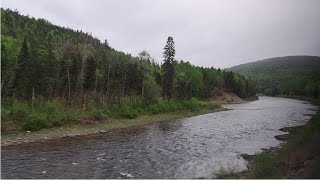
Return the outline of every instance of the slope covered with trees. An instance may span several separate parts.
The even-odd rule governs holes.
[[[254,84],[242,76],[234,73],[212,68],[206,68],[194,66],[187,62],[174,60],[175,55],[173,38],[169,36],[167,44],[164,49],[164,63],[160,65],[146,51],[142,51],[137,57],[113,49],[106,40],[102,42],[88,33],[54,25],[43,19],[37,19],[22,15],[9,9],[1,9],[1,77],[2,115],[3,121],[19,120],[22,125],[44,123],[43,127],[62,124],[70,116],[58,117],[49,113],[65,111],[72,109],[79,109],[85,112],[92,112],[92,116],[97,119],[109,116],[116,116],[117,113],[131,118],[136,117],[138,113],[164,112],[160,109],[172,110],[189,107],[188,103],[197,103],[195,98],[204,100],[212,96],[218,90],[233,92],[243,98],[256,95]],[[163,108],[175,103],[179,104],[179,108]],[[165,102],[162,98],[169,100]],[[55,122],[46,123],[51,120]]]
[[[289,56],[285,57],[280,57],[268,59],[240,65],[229,68],[228,70],[241,74],[253,80],[256,84],[258,92],[265,93],[271,95],[280,94],[309,96],[319,98],[320,96],[320,57],[312,56]]]

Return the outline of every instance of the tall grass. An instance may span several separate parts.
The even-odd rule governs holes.
[[[282,167],[278,164],[277,163],[277,159],[274,153],[273,153],[269,151],[264,151],[264,152],[254,155],[254,156],[250,163],[249,168],[249,169],[251,173],[254,178],[274,178],[279,177],[282,171]]]
[[[150,100],[142,99],[134,103],[127,101],[122,101],[121,103],[112,105],[103,105],[90,102],[86,109],[74,108],[67,107],[57,100],[49,101],[42,101],[36,102],[32,107],[30,103],[21,101],[13,101],[12,103],[4,105],[1,109],[2,127],[3,132],[5,132],[9,123],[7,122],[12,122],[20,126],[24,130],[36,131],[41,129],[48,128],[55,126],[60,126],[67,123],[72,123],[79,122],[79,120],[84,119],[94,121],[98,121],[110,118],[115,118],[132,119],[144,114],[155,114],[179,111],[190,111],[195,112],[204,109],[208,109],[212,110],[219,107],[219,105],[212,102],[202,101],[192,98],[193,99],[183,101],[173,100],[169,101],[161,99],[155,100]]]

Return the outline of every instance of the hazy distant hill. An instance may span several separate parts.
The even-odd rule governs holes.
[[[288,56],[284,57],[280,57],[272,58],[254,62],[243,64],[229,68],[227,69],[239,73],[252,78],[256,82],[258,91],[273,94],[281,93],[288,94],[304,95],[315,96],[319,97],[320,73],[320,57],[312,56]]]

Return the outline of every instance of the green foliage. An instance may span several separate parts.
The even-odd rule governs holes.
[[[12,95],[12,88],[15,76],[15,71],[17,66],[16,63],[16,59],[19,53],[19,44],[20,44],[15,38],[8,36],[1,36],[1,93],[2,97],[4,97]]]
[[[184,104],[186,108],[194,112],[194,111],[198,111],[202,108],[205,107],[205,104],[199,101],[195,98],[191,98],[191,100],[184,101]]]
[[[113,107],[112,106],[111,116],[119,118],[127,118],[131,119],[136,118],[139,114],[137,110],[138,109],[133,108],[128,102],[124,102],[120,103],[120,104]]]
[[[42,109],[40,108],[36,108],[40,110],[40,114],[41,112],[47,116],[46,121],[48,122],[49,126],[57,126],[61,125],[67,120],[67,116],[65,111],[64,110],[63,106],[59,101],[55,100],[54,101],[50,101],[45,103]]]
[[[174,82],[175,73],[174,62],[175,51],[174,42],[172,37],[168,37],[166,46],[164,48],[164,53],[163,53],[165,60],[164,58],[163,69],[164,72],[163,77],[163,97],[167,98],[169,100],[172,98]]]
[[[36,19],[21,15],[17,12],[9,9],[2,9],[2,50],[2,94],[4,98],[14,98],[20,100],[30,101],[32,97],[47,100],[54,98],[62,99],[64,104],[85,108],[92,99],[99,104],[111,104],[120,103],[121,99],[128,97],[139,97],[153,99],[158,99],[161,93],[165,99],[178,99],[185,100],[195,97],[200,99],[205,98],[210,98],[212,89],[228,89],[243,97],[255,94],[251,85],[241,77],[231,73],[223,72],[219,69],[198,67],[182,61],[178,62],[174,60],[175,52],[173,38],[169,36],[164,51],[164,62],[161,67],[148,52],[142,51],[137,58],[111,48],[107,41],[103,42],[82,31],[56,26],[43,19]],[[309,91],[314,87],[308,87]]]
[[[172,110],[169,105],[169,104],[173,102],[168,102],[164,100],[161,99],[159,100],[154,104],[150,104],[152,105],[147,106],[146,111],[154,114],[162,113],[171,111]]]
[[[23,129],[30,130],[39,130],[43,128],[49,128],[47,127],[57,126],[61,125],[69,120],[68,116],[64,109],[63,105],[57,100],[45,102],[39,102],[37,105],[36,103],[33,111],[28,103],[20,101],[15,100],[11,105],[7,105],[6,107],[2,107],[2,121],[14,121],[18,124],[22,126]]]
[[[94,110],[90,111],[89,115],[90,113],[90,117],[91,116],[96,120],[103,120],[108,118],[108,111],[106,111],[102,109],[92,109]]]
[[[313,97],[318,98],[320,97],[320,86],[319,88],[320,80],[320,75],[319,71],[320,67],[320,57],[312,56],[289,56],[285,57],[281,57],[268,59],[232,67],[233,68],[227,69],[234,72],[239,73],[253,80],[257,86],[257,91],[269,95],[283,94],[290,95],[296,95]]]
[[[10,116],[11,112],[10,110],[4,107],[1,107],[1,122],[5,122],[10,120]]]
[[[288,143],[286,144],[287,148],[295,148],[303,146],[303,145],[311,140],[313,134],[320,131],[320,110],[318,110],[316,114],[312,116],[308,123],[304,127],[300,128],[294,128],[290,134],[292,134]],[[318,100],[312,102],[318,106],[320,105],[320,101]]]
[[[14,101],[11,107],[10,112],[11,112],[10,114],[10,118],[13,120],[21,122],[25,121],[28,115],[31,111],[31,109],[26,102],[24,102]]]
[[[276,161],[275,157],[272,152],[266,151],[263,152],[258,154],[256,154],[253,158],[249,168],[254,178],[271,178],[278,177],[276,176],[280,173],[281,167],[276,166]]]
[[[219,69],[198,67],[182,61],[178,62],[174,59],[175,53],[173,38],[169,36],[164,51],[164,62],[161,67],[146,51],[141,52],[138,57],[113,49],[106,40],[103,42],[87,33],[80,31],[54,25],[43,19],[37,19],[21,15],[16,11],[1,8],[1,58],[2,62],[1,71],[1,92],[2,98],[14,102],[5,104],[2,118],[6,121],[11,121],[18,124],[26,129],[38,130],[44,128],[61,125],[71,122],[76,122],[84,118],[92,120],[102,120],[109,117],[124,118],[134,118],[141,114],[150,113],[154,114],[182,110],[198,111],[203,108],[214,109],[217,105],[201,101],[197,99],[208,99],[212,96],[211,92],[217,89],[221,91],[227,89],[241,96],[246,97],[255,94],[254,86],[243,77],[233,73],[223,71]],[[306,89],[313,91],[314,87],[309,84]],[[160,99],[161,93],[164,98],[171,101]]]
[[[48,121],[47,116],[47,114],[43,113],[33,113],[29,115],[28,116],[25,123],[24,122],[23,127],[25,130],[36,131],[45,128],[51,127],[52,125],[50,121]]]
[[[214,178],[217,179],[238,179],[240,178],[239,173],[236,172],[232,169],[220,169],[218,173],[216,173]]]
[[[195,98],[191,98],[190,100],[186,100],[180,101],[177,100],[173,101],[166,101],[161,99],[157,101],[157,102],[146,107],[146,112],[148,112],[154,114],[162,113],[167,112],[171,112],[179,110],[189,110],[193,112],[200,111],[198,110],[204,109],[208,109],[213,110],[220,107],[220,105],[212,102],[202,101],[200,101]]]
[[[62,104],[56,100],[52,101],[37,104],[36,110],[33,111],[33,113],[29,114],[27,118],[25,123],[23,124],[23,128],[27,130],[33,130],[33,131],[54,126],[59,126],[68,121],[67,116],[66,112],[65,112]]]

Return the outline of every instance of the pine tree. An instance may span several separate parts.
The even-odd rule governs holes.
[[[24,38],[24,41],[23,41],[20,53],[18,56],[17,61],[17,68],[15,80],[15,86],[16,96],[19,98],[26,98],[30,96],[31,94],[30,79],[30,75],[29,71],[30,67],[29,68],[30,62],[29,49],[26,38]]]
[[[173,83],[175,74],[174,61],[175,50],[174,46],[174,42],[172,37],[168,37],[167,43],[165,47],[164,46],[164,51],[163,55],[165,59],[164,58],[163,69],[164,73],[163,78],[163,97],[167,98],[169,101],[172,97],[173,89]]]

